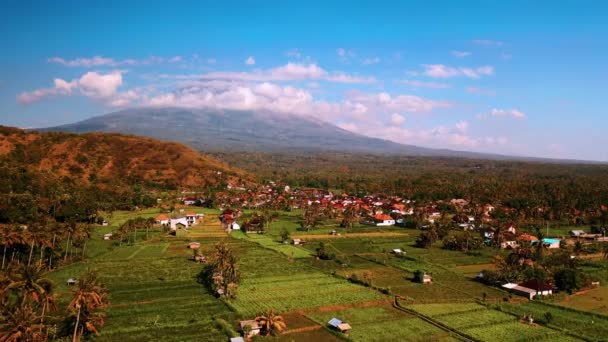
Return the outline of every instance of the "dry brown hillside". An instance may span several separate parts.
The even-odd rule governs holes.
[[[106,133],[73,134],[63,133],[44,133],[24,131],[16,128],[0,127],[0,158],[6,162],[53,173],[59,176],[65,176],[88,184],[92,182],[101,184],[106,183],[141,182],[151,185],[182,187],[194,187],[221,186],[227,183],[235,184],[252,182],[253,178],[244,171],[231,167],[224,163],[181,144],[165,142],[149,138],[126,135]]]

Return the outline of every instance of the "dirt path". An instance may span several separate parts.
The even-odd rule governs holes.
[[[351,233],[338,235],[320,234],[303,234],[293,235],[293,237],[310,240],[315,239],[332,239],[347,238],[384,237],[402,237],[409,236],[409,233],[387,232],[373,232],[369,233]]]
[[[322,329],[322,326],[318,325],[313,325],[315,326],[309,326],[296,329],[288,330],[287,330],[282,333],[283,335],[290,334],[296,334],[304,332],[313,331]]]

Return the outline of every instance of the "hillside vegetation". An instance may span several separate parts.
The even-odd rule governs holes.
[[[246,182],[252,180],[245,172],[233,168],[211,157],[202,154],[186,146],[176,143],[163,142],[149,138],[117,134],[99,133],[77,134],[28,132],[13,128],[3,127],[0,131],[0,156],[3,165],[21,166],[41,172],[48,172],[60,177],[67,177],[82,184],[133,183],[139,182],[149,185],[172,188],[179,187],[215,187],[227,182]]]

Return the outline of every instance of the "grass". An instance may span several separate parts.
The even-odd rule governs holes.
[[[541,326],[535,325],[531,325],[519,321],[517,317],[510,314],[488,308],[480,304],[472,303],[467,304],[433,304],[411,305],[410,308],[452,328],[483,341],[526,341],[542,339],[559,340],[570,339],[570,337],[560,332]]]
[[[307,258],[312,256],[311,252],[301,247],[295,246],[291,244],[285,244],[278,241],[270,236],[266,234],[248,234],[241,231],[235,231],[231,233],[231,237],[238,239],[243,239],[254,242],[265,248],[271,249],[292,258]]]
[[[600,314],[608,314],[608,287],[600,287],[595,289],[589,290],[582,293],[572,295],[568,296],[563,300],[559,302],[560,305],[579,310]]]
[[[332,276],[315,269],[308,264],[297,260],[289,260],[274,251],[253,246],[249,243],[245,247],[243,256],[241,260],[242,282],[236,299],[229,302],[232,306],[245,315],[254,315],[266,309],[272,308],[281,312],[296,310],[311,309],[323,306],[352,304],[369,301],[388,300],[387,297],[371,289],[347,282],[340,278]]]
[[[548,325],[559,329],[563,329],[573,334],[589,340],[596,341],[604,340],[608,333],[608,316],[596,315],[590,313],[548,304],[540,302],[528,302],[521,304],[508,304],[506,303],[500,304],[499,308],[506,312],[521,316],[526,314],[531,315],[537,320],[543,320],[546,313],[551,313],[552,318]]]
[[[385,341],[396,340],[419,341],[449,341],[453,340],[446,332],[418,318],[396,310],[389,306],[381,306],[379,307],[355,308],[350,309],[322,312],[310,313],[307,316],[325,326],[330,319],[334,317],[338,318],[350,324],[352,329],[349,335],[354,341]]]
[[[264,338],[273,341],[338,341],[345,338],[325,327],[331,317],[341,318],[354,326],[349,338],[355,341],[450,341],[454,338],[442,330],[414,316],[395,309],[388,305],[393,298],[376,290],[349,282],[346,278],[354,274],[371,273],[374,287],[390,288],[390,293],[407,297],[415,310],[482,341],[567,340],[576,338],[561,333],[560,329],[569,329],[576,335],[592,340],[608,335],[608,318],[558,306],[539,303],[510,304],[502,303],[491,306],[504,311],[495,310],[476,302],[485,294],[488,302],[497,302],[508,295],[502,291],[470,280],[479,269],[487,267],[495,250],[483,249],[478,254],[468,254],[436,248],[420,249],[413,246],[418,231],[399,228],[356,227],[347,232],[330,219],[310,233],[297,230],[300,211],[282,212],[266,234],[245,234],[236,230],[229,236],[221,228],[217,220],[218,210],[194,208],[195,212],[204,212],[206,216],[202,223],[192,228],[189,237],[178,238],[166,235],[158,228],[150,229],[150,239],[145,240],[145,232],[138,232],[138,241],[131,245],[102,240],[103,234],[116,230],[120,224],[133,217],[155,217],[159,212],[156,208],[132,212],[117,211],[109,218],[110,226],[95,228],[86,250],[87,260],[52,271],[48,276],[55,281],[63,303],[69,299],[69,289],[65,283],[68,278],[77,277],[88,268],[96,269],[109,290],[112,304],[107,309],[107,323],[98,341],[134,341],[151,340],[174,341],[223,341],[234,332],[240,319],[249,319],[265,309],[273,309],[285,316],[288,323],[287,334],[274,338]],[[216,298],[195,280],[202,266],[191,261],[193,251],[185,247],[192,240],[201,242],[201,254],[208,255],[219,240],[228,243],[238,257],[242,280],[235,299],[224,301]],[[570,297],[564,305],[596,312],[604,310],[603,306],[596,307],[607,294],[603,288],[585,295]],[[279,243],[280,230],[285,227],[295,237],[312,233],[317,238],[302,247]],[[547,326],[531,326],[517,321],[524,314],[532,314],[539,321],[548,310],[555,319]],[[340,260],[318,260],[313,256],[321,241]],[[414,284],[412,276],[417,269],[432,274],[433,285]],[[608,273],[604,264],[597,262],[591,271],[599,275]],[[397,257],[389,253],[394,247],[406,251],[406,257]],[[337,238],[324,238],[332,229],[339,229],[343,235]],[[355,233],[375,233],[363,237]]]

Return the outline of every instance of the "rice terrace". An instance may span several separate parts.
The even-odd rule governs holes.
[[[228,235],[219,224],[220,210],[194,209],[205,217],[183,237],[168,235],[157,225],[149,231],[150,236],[121,246],[115,241],[103,239],[103,235],[112,232],[128,219],[136,217],[154,218],[160,215],[156,208],[141,211],[112,213],[112,225],[95,228],[86,252],[89,257],[82,262],[60,268],[47,275],[58,284],[59,293],[68,293],[69,287],[64,281],[90,268],[97,270],[111,295],[111,304],[106,308],[107,324],[96,340],[107,341],[121,340],[126,341],[157,340],[173,341],[194,340],[220,341],[241,335],[237,322],[249,319],[266,310],[274,310],[282,315],[287,327],[274,341],[338,341],[343,340],[366,341],[411,340],[527,341],[532,339],[542,341],[599,340],[608,333],[608,318],[549,303],[531,306],[503,291],[474,281],[466,267],[483,266],[492,260],[488,255],[465,255],[460,252],[437,249],[426,250],[414,247],[417,234],[413,230],[391,227],[379,229],[358,225],[349,230],[340,229],[340,235],[330,235],[337,225],[327,221],[313,232],[297,231],[295,224],[302,211],[279,212],[265,234],[249,234],[235,230]],[[209,255],[217,243],[225,243],[238,255],[241,278],[237,296],[231,299],[218,299],[196,281],[203,266],[193,261],[193,251],[187,248],[191,241],[200,242],[201,255]],[[351,324],[352,330],[345,334],[333,330],[326,324],[334,316]],[[299,247],[281,242],[281,231],[286,228],[293,240],[303,236],[314,237]],[[411,280],[418,269],[433,274],[433,285],[420,284]],[[315,250],[321,241],[340,261],[318,259]],[[534,324],[522,321],[522,315],[532,314],[542,321],[547,311],[553,314],[553,321]],[[352,282],[353,274],[363,279],[368,273],[372,286]],[[398,248],[405,252],[405,257],[389,253]]]

